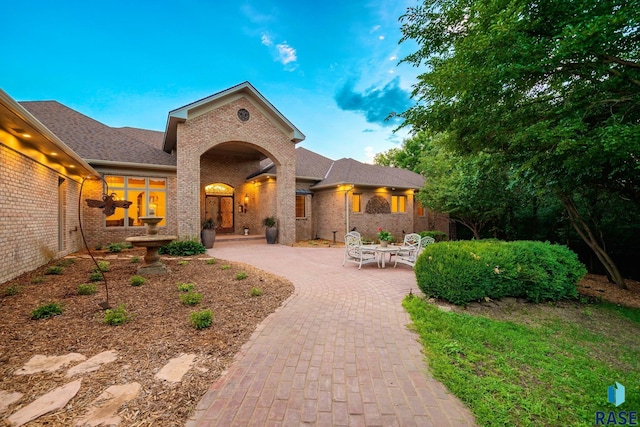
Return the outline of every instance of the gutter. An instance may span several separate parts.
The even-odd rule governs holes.
[[[171,165],[162,165],[142,163],[138,163],[124,162],[103,160],[93,159],[86,159],[85,161],[90,164],[94,166],[104,166],[124,168],[135,168],[156,170],[177,171],[177,166]]]

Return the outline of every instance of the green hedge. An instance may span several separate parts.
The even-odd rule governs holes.
[[[178,241],[174,241],[166,245],[159,248],[159,254],[167,254],[173,256],[190,256],[205,253],[206,249],[204,245],[199,242],[195,240],[180,240]]]
[[[456,304],[463,305],[469,302],[482,300],[486,297],[493,299],[508,297],[525,298],[530,301],[537,302],[548,300],[557,300],[577,297],[577,283],[586,273],[585,267],[578,259],[576,254],[566,247],[542,242],[526,241],[505,242],[494,240],[443,242],[426,246],[415,266],[415,272],[419,288],[429,297],[441,298]]]

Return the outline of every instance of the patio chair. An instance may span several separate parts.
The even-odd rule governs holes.
[[[435,239],[431,237],[427,236],[421,238],[417,233],[418,239],[417,244],[415,241],[415,237],[412,237],[414,243],[410,245],[409,244],[405,250],[403,243],[403,249],[399,252],[395,259],[394,269],[398,263],[405,264],[414,267],[418,257],[426,245],[430,244],[435,243]],[[405,238],[405,243],[407,240],[408,234]]]
[[[355,232],[350,232],[345,235],[345,247],[343,265],[344,266],[347,261],[359,264],[359,270],[363,266],[361,265],[376,262],[379,268],[379,262],[376,251],[374,250],[363,248],[359,233]]]

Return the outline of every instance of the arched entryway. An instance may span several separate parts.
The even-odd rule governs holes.
[[[204,215],[205,219],[211,218],[215,221],[217,233],[234,233],[234,188],[224,183],[217,182],[205,185],[205,210]]]
[[[198,215],[204,220],[207,196],[204,190],[205,183],[221,182],[231,186],[235,192],[229,195],[230,199],[212,198],[208,214],[225,229],[230,224],[239,234],[246,225],[254,235],[263,228],[262,221],[266,216],[276,216],[278,224],[278,243],[291,244],[295,242],[296,220],[295,216],[296,164],[295,144],[305,139],[304,135],[247,82],[241,84],[170,112],[164,148],[168,152],[175,151],[177,158],[177,209],[178,233],[181,237],[194,236],[199,232]],[[274,176],[267,176],[268,185],[251,178],[264,173],[268,158],[276,168]],[[218,213],[213,211],[219,206],[224,209],[233,206],[235,201],[236,211],[232,209],[225,221],[224,210],[217,221]]]

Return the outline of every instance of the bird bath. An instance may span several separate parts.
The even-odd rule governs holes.
[[[138,268],[137,274],[162,274],[168,272],[168,268],[160,262],[159,248],[177,239],[177,236],[167,235],[158,235],[157,224],[164,218],[152,216],[150,217],[142,217],[138,218],[147,226],[147,234],[142,236],[136,236],[125,238],[126,241],[137,247],[146,247],[146,252],[144,259],[145,264]]]

